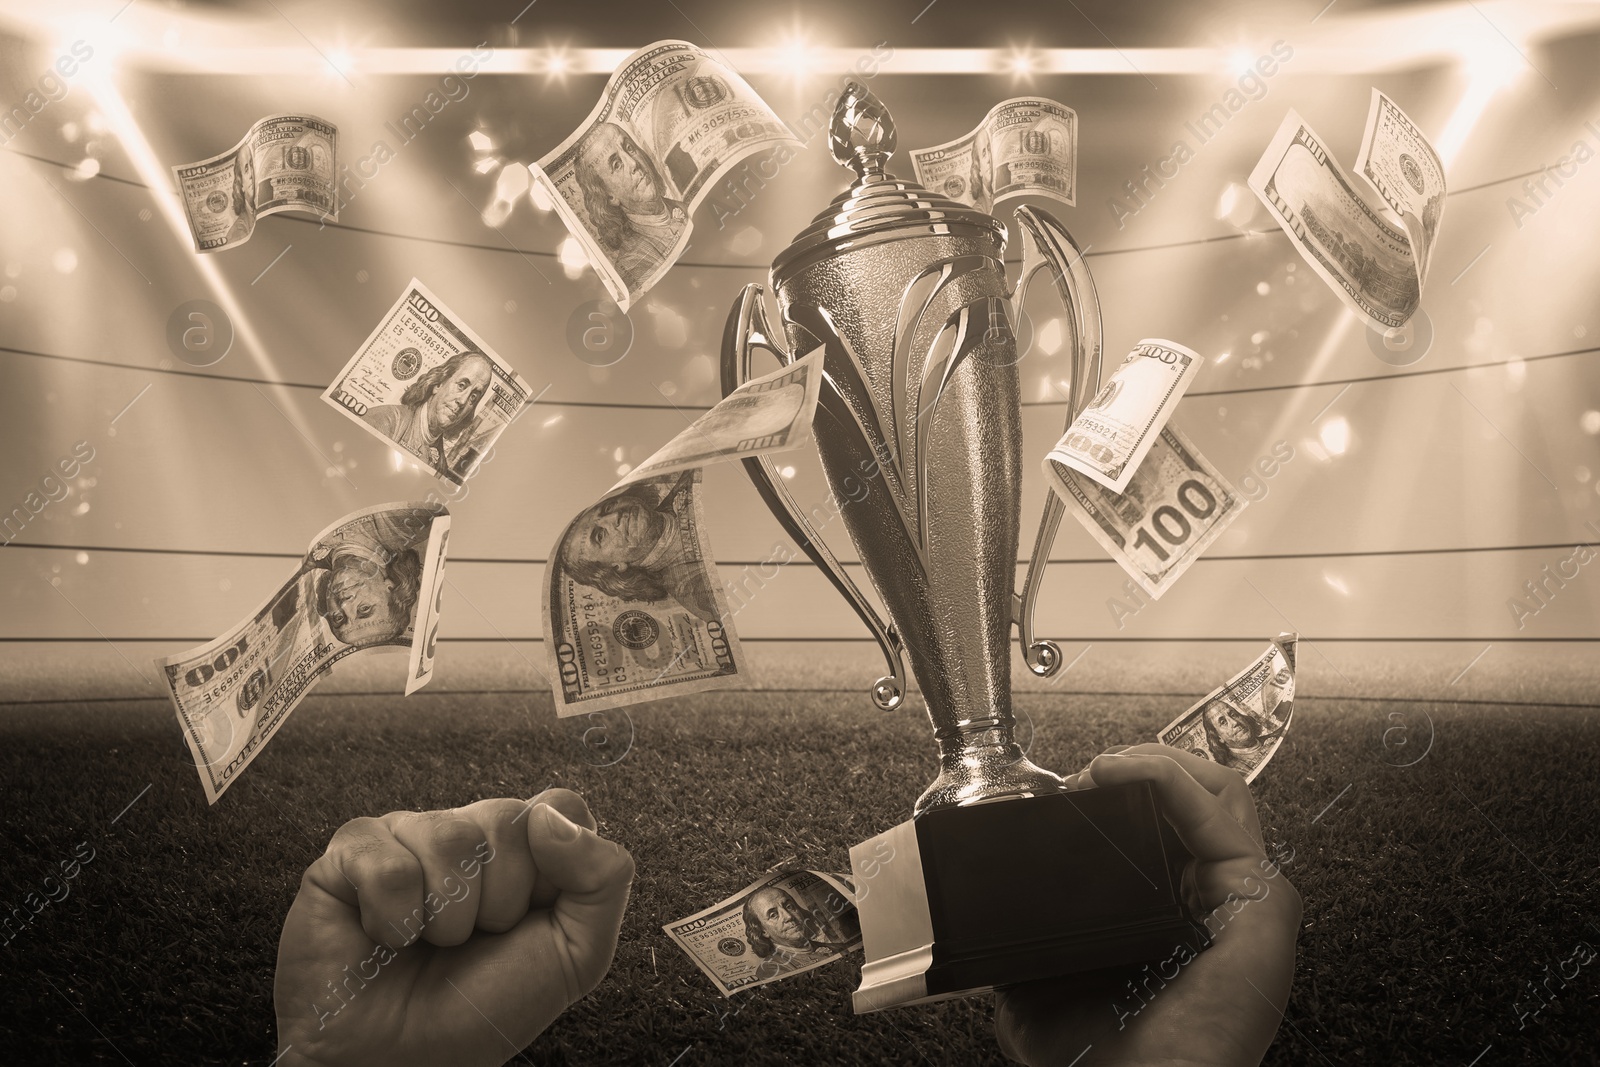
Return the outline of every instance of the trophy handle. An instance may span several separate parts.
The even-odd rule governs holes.
[[[886,660],[889,674],[876,680],[870,694],[874,704],[881,710],[894,710],[902,704],[907,686],[902,641],[892,624],[885,624],[804,516],[776,473],[769,456],[747,457],[742,461],[752,482],[777,521],[850,604],[875,637]],[[725,397],[751,378],[751,358],[756,348],[766,349],[785,365],[794,361],[770,328],[762,286],[752,283],[745,286],[727,320],[722,347],[722,388]]]
[[[1022,272],[1011,297],[1014,310],[1020,315],[1029,286],[1037,272],[1048,266],[1070,321],[1072,344],[1069,405],[1065,424],[1069,425],[1099,390],[1102,371],[1102,318],[1097,292],[1083,255],[1070,233],[1049,213],[1027,206],[1015,210],[1024,251]],[[1059,670],[1063,659],[1057,643],[1037,637],[1033,614],[1043,582],[1047,560],[1066,506],[1054,492],[1047,489],[1042,519],[1024,581],[1023,592],[1014,596],[1013,609],[1028,670],[1040,677],[1049,677]]]

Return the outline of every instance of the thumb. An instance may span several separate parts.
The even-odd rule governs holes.
[[[526,1045],[571,1005],[592,991],[607,973],[614,955],[634,871],[633,859],[625,849],[574,822],[549,803],[538,802],[528,810],[526,837],[536,870],[535,893],[553,898],[547,907],[537,904],[509,932],[471,938],[463,945],[437,950],[435,978],[423,1017],[442,1018],[449,1012],[464,1020],[460,1035],[483,1041],[481,1062],[504,1062],[507,1042],[514,1051]],[[470,1062],[463,1050],[454,1050],[448,1062]],[[464,998],[477,1015],[460,1013]],[[475,1025],[478,1014],[489,1024],[481,1029]]]
[[[571,821],[555,807],[537,803],[528,817],[528,842],[541,880],[559,891],[551,910],[551,921],[572,1002],[584,996],[599,983],[611,965],[636,866],[628,850]]]

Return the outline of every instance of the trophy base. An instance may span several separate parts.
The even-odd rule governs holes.
[[[857,1014],[987,992],[1001,986],[1165,958],[1180,944],[1200,952],[1211,940],[1181,891],[1184,865],[1192,858],[1162,817],[1150,782],[1018,797],[926,812],[850,849],[866,962],[852,1003]]]

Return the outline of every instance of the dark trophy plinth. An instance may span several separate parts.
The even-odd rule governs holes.
[[[978,993],[1000,986],[1166,957],[1181,943],[1198,952],[1209,943],[1204,927],[1193,920],[1181,894],[1183,865],[1191,858],[1161,818],[1149,783],[1134,783],[932,810],[851,849],[866,958],[854,1003],[857,1013]]]
[[[765,349],[783,363],[822,346],[825,377],[812,432],[839,514],[889,618],[885,622],[833,555],[764,456],[744,465],[773,514],[873,631],[889,667],[870,695],[884,711],[903,703],[908,653],[939,745],[940,773],[914,804],[913,818],[851,850],[866,957],[854,1008],[862,1012],[984,991],[1003,985],[1167,956],[1179,944],[1202,948],[1207,937],[1180,890],[1187,855],[1167,827],[1148,785],[1066,791],[1061,777],[1030,762],[1015,741],[1010,682],[1011,627],[1018,628],[1028,669],[1043,677],[1061,669],[1060,649],[1033,632],[1033,609],[1063,506],[1049,494],[1021,595],[1015,591],[1021,503],[1022,449],[1017,344],[1011,325],[1034,275],[1048,268],[1072,328],[1070,420],[1099,389],[1100,313],[1092,279],[1070,235],[1052,216],[1028,207],[1015,212],[1025,249],[1021,281],[1008,286],[1003,261],[1007,230],[1000,220],[887,173],[896,135],[888,112],[865,88],[852,83],[840,98],[829,133],[834,157],[857,177],[775,261],[771,271],[785,336],[770,327],[761,286],[748,286],[730,314],[722,352],[725,394],[751,377],[754,352]]]

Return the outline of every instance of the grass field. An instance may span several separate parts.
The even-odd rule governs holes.
[[[13,1063],[270,1063],[274,1054],[271,979],[278,930],[301,872],[340,823],[356,815],[451,806],[490,795],[526,796],[555,783],[583,792],[607,833],[632,849],[639,871],[617,961],[603,985],[537,1040],[520,1059],[535,1064],[998,1063],[988,999],[854,1017],[848,1008],[859,961],[834,965],[725,1001],[659,929],[719,899],[778,863],[847,871],[847,847],[903,818],[933,772],[933,749],[920,711],[875,716],[855,690],[718,693],[634,710],[631,746],[615,765],[591,765],[580,719],[556,722],[546,694],[313,695],[218,805],[208,808],[167,703],[44,704],[6,710],[0,721],[0,763],[4,768],[5,904],[18,905],[85,840],[96,850],[62,902],[50,904],[1,951],[0,1058]],[[1544,1009],[1518,1029],[1518,1009],[1582,940],[1600,947],[1596,908],[1600,839],[1600,720],[1592,709],[1301,699],[1291,737],[1256,787],[1267,837],[1295,850],[1288,872],[1306,900],[1296,986],[1269,1064],[1574,1064],[1600,1062],[1600,962],[1546,993]],[[1032,722],[1032,758],[1062,772],[1074,770],[1104,746],[1148,737],[1172,715],[1170,699],[1052,694],[1018,697]]]

